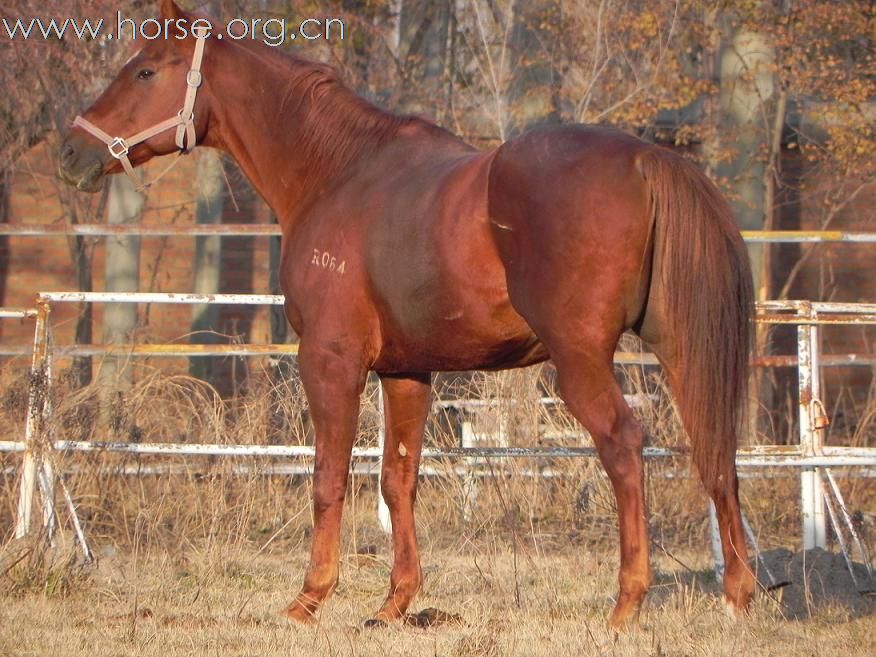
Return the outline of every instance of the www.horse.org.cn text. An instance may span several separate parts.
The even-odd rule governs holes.
[[[117,11],[114,25],[105,19],[49,18],[37,17],[19,18],[5,17],[0,18],[0,37],[12,40],[76,38],[80,40],[102,40],[128,39],[139,40],[174,39],[181,40],[198,31],[204,31],[207,38],[229,38],[235,40],[247,39],[258,40],[270,46],[277,47],[300,38],[306,41],[327,40],[343,40],[346,36],[346,26],[342,18],[334,17],[296,19],[278,18],[234,18],[221,25],[215,25],[212,20],[205,18],[186,19],[182,18],[161,20],[153,18],[138,20],[126,17]]]

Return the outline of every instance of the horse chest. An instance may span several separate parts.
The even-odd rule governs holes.
[[[284,247],[280,284],[286,298],[285,307],[286,316],[295,331],[300,335],[312,333],[311,326],[328,315],[343,315],[351,305],[353,290],[357,287],[359,278],[347,250],[327,239],[316,236],[305,239],[290,240]]]

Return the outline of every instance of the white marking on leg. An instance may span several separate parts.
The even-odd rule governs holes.
[[[734,604],[728,599],[726,595],[723,595],[722,598],[724,609],[726,614],[731,620],[736,621],[740,620],[740,615],[738,610]]]

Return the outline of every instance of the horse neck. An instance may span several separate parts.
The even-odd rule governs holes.
[[[309,201],[331,186],[363,153],[373,152],[394,136],[400,126],[411,119],[388,114],[358,97],[326,73],[328,69],[301,59],[287,59],[278,54],[253,51],[253,46],[215,48],[215,68],[222,76],[213,87],[210,126],[205,144],[227,151],[236,161],[252,184],[273,210],[284,227],[294,221]]]

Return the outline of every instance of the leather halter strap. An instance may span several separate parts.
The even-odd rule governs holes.
[[[143,191],[156,182],[176,164],[180,155],[193,149],[196,144],[196,135],[194,121],[194,107],[198,89],[203,81],[201,68],[206,38],[206,29],[198,27],[194,32],[196,43],[191,67],[186,76],[186,92],[182,108],[177,115],[143,130],[126,139],[122,137],[113,137],[80,115],[73,120],[73,127],[79,127],[106,144],[111,155],[118,160],[138,191]],[[175,140],[178,150],[173,161],[152,180],[148,182],[140,181],[128,156],[130,149],[158,134],[176,128]]]

